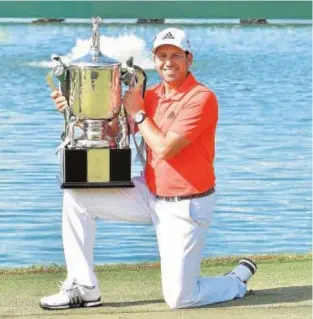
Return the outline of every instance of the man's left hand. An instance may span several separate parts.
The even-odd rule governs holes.
[[[128,91],[125,94],[123,100],[123,104],[128,114],[132,117],[134,117],[136,113],[140,111],[144,111],[144,100],[142,97],[141,92],[141,88],[139,87],[137,88],[132,88]]]

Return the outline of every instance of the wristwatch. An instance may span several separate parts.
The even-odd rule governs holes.
[[[134,117],[134,121],[137,125],[142,123],[145,119],[147,117],[146,113],[145,113],[141,111],[140,111],[136,113]]]

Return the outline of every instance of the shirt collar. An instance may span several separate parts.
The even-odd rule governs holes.
[[[189,72],[189,73],[185,80],[179,87],[176,91],[175,93],[174,93],[170,96],[166,98],[165,97],[165,92],[164,83],[162,82],[156,92],[158,97],[163,99],[172,100],[178,101],[179,100],[194,86],[198,83],[197,82],[195,78],[191,72]]]

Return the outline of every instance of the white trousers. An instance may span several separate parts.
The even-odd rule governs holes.
[[[215,200],[214,194],[201,198],[171,202],[157,200],[149,191],[143,177],[133,178],[135,188],[79,189],[66,189],[64,193],[62,229],[64,250],[68,274],[67,280],[74,281],[79,284],[90,286],[97,285],[98,281],[94,272],[93,251],[95,239],[96,224],[95,219],[99,218],[112,221],[123,221],[139,223],[153,223],[156,232],[161,263],[162,286],[164,299],[170,308],[177,308],[194,307],[221,302],[245,296],[247,287],[240,280],[226,276],[210,277],[199,277],[201,261],[208,227],[211,221]]]

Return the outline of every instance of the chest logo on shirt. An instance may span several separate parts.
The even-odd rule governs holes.
[[[173,110],[167,117],[167,119],[176,119],[176,116]]]

